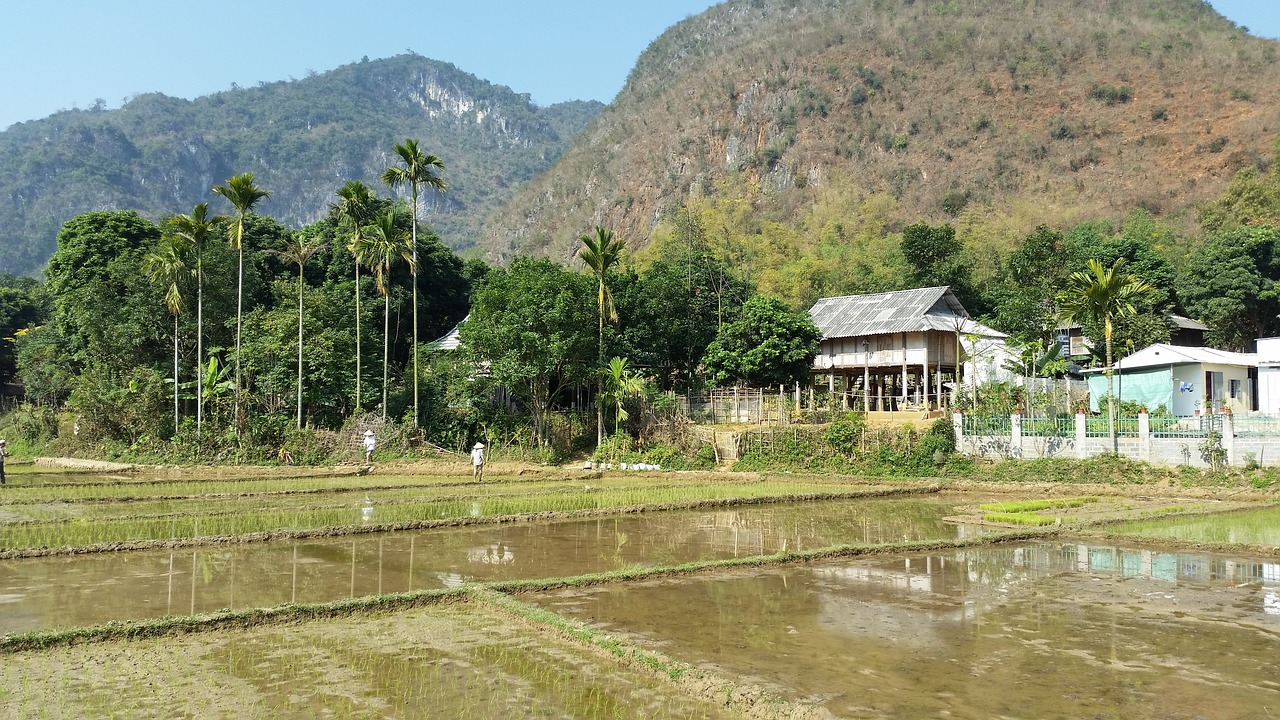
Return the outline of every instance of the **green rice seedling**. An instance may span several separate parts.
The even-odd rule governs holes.
[[[1025,513],[1054,508],[1068,508],[1081,507],[1087,504],[1099,502],[1100,498],[1093,496],[1055,499],[1016,501],[996,502],[983,504],[979,506],[983,511],[1002,513]]]
[[[1061,518],[1051,517],[1032,514],[1028,512],[1010,513],[989,512],[984,515],[984,521],[993,523],[1035,526],[1043,526],[1061,524]]]

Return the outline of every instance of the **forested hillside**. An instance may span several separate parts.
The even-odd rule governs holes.
[[[545,254],[567,262],[581,233],[597,223],[613,227],[635,247],[644,246],[684,203],[715,209],[707,230],[731,252],[756,259],[757,270],[786,264],[794,275],[857,265],[899,281],[903,273],[884,266],[902,228],[916,221],[953,224],[959,239],[988,269],[1040,224],[1064,230],[1080,222],[1106,220],[1117,225],[1138,208],[1170,228],[1181,246],[1164,248],[1171,257],[1186,252],[1187,236],[1199,231],[1197,205],[1219,194],[1241,168],[1266,169],[1280,124],[1280,43],[1253,37],[1198,0],[962,0],[741,0],[721,4],[668,30],[642,55],[618,98],[549,172],[536,179],[488,221],[484,242],[489,260],[503,262],[518,254]],[[795,290],[798,303],[815,293],[858,290],[847,281]]]
[[[322,219],[337,187],[349,179],[378,184],[378,176],[391,162],[391,147],[409,137],[419,138],[424,150],[444,160],[448,191],[426,198],[427,219],[450,247],[464,248],[475,242],[480,218],[559,156],[569,140],[601,109],[598,102],[572,102],[539,109],[527,96],[487,82],[452,66],[415,55],[363,61],[310,77],[229,90],[189,101],[156,93],[136,96],[118,110],[95,108],[60,112],[44,119],[14,125],[0,133],[0,273],[39,272],[53,251],[60,224],[85,211],[135,209],[152,218],[191,210],[195,203],[209,200],[220,213],[230,209],[215,203],[209,189],[232,175],[250,171],[274,194],[264,209],[282,222],[296,227]]]

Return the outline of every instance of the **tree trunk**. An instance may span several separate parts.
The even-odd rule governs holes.
[[[419,428],[419,391],[418,368],[418,309],[417,270],[418,246],[417,239],[418,209],[418,189],[416,181],[412,187],[413,221],[411,232],[413,246],[411,276],[412,274],[413,334],[413,372],[414,404],[413,419],[415,428]]]
[[[197,399],[197,436],[201,431],[203,412],[203,373],[204,369],[203,356],[202,301],[203,273],[201,248],[197,244],[197,280],[198,284],[197,303],[197,364],[196,381]]]
[[[600,376],[597,383],[597,395],[595,399],[597,426],[597,446],[603,443],[603,377]],[[603,326],[604,322],[603,307],[603,279],[601,279],[601,290],[598,296],[599,323],[598,338],[598,364],[599,370],[603,370],[604,353],[603,346]]]
[[[382,417],[385,422],[387,418],[388,385],[389,341],[389,287],[387,287],[384,296],[384,366],[382,396]],[[389,270],[390,257],[386,258],[386,266]]]
[[[354,412],[359,413],[361,405],[361,335],[360,331],[361,325],[360,297],[359,278],[359,260],[355,264],[355,296],[356,318],[355,326],[356,330],[356,382],[355,403]]]
[[[178,315],[174,314],[174,419],[175,425],[173,430],[177,433],[179,421],[179,373],[178,342],[178,333],[179,329],[178,322]]]
[[[1106,374],[1108,386],[1108,428],[1113,454],[1118,454],[1118,439],[1116,431],[1116,414],[1114,398],[1114,380],[1112,366],[1112,323],[1110,315],[1104,318],[1106,365]]]
[[[303,423],[302,401],[303,389],[303,383],[302,378],[303,368],[303,265],[300,262],[299,287],[299,310],[298,333],[298,372],[297,395],[297,427],[301,430]]]
[[[236,353],[235,358],[235,386],[233,419],[235,436],[238,441],[240,437],[241,427],[240,404],[241,406],[240,389],[242,310],[243,284],[243,244],[242,239],[239,249],[238,272],[237,303]]]

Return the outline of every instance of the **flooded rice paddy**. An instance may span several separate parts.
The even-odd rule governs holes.
[[[0,498],[0,550],[59,542],[70,544],[298,528],[356,528],[361,534],[156,549],[0,560],[0,636],[110,623],[272,607],[295,614],[290,622],[253,620],[152,639],[123,639],[123,633],[42,649],[0,649],[0,717],[704,717],[1013,718],[1223,718],[1280,716],[1280,682],[1274,670],[1280,639],[1280,515],[1274,508],[1104,525],[1109,538],[1131,532],[1146,549],[1111,539],[980,544],[992,527],[954,522],[993,497],[963,491],[622,513],[631,504],[670,507],[689,501],[864,493],[870,486],[839,482],[619,476],[592,478],[502,478],[478,487],[461,478],[415,476],[218,479],[200,481],[92,478],[64,482],[30,475]],[[506,596],[475,583],[557,578],[859,545],[976,541],[971,547],[923,552],[879,550],[882,554],[670,575]],[[453,517],[476,521],[513,512],[549,512],[555,518],[383,532],[406,518]],[[451,587],[447,597],[404,596],[388,605],[311,616],[303,605]],[[1139,517],[1189,503],[1154,499],[1090,503],[1095,518]],[[1151,549],[1152,537],[1178,542],[1249,546],[1232,554]],[[615,514],[574,520],[565,514],[585,507]],[[1067,526],[1084,510],[1055,511]]]
[[[464,605],[419,608],[390,616],[347,618],[311,623],[62,648],[7,656],[0,665],[0,715],[13,718],[158,717],[226,718],[425,717],[482,719],[508,717],[565,718],[732,718],[712,703],[675,692],[662,678],[628,667],[585,646],[538,631],[482,606]]]
[[[819,704],[839,717],[914,718],[937,717],[1262,718],[1280,715],[1280,678],[1275,671],[1280,645],[1280,563],[1199,553],[1165,553],[1111,546],[1039,543],[1012,547],[992,546],[933,554],[895,555],[660,580],[541,595],[536,603],[606,631],[630,637],[671,657],[756,683],[787,698]]]
[[[1280,505],[1229,513],[1125,522],[1109,527],[1109,531],[1114,533],[1176,540],[1184,542],[1232,544],[1266,546],[1280,546]]]
[[[921,496],[747,506],[732,509],[667,511],[578,521],[483,525],[423,531],[373,534],[303,541],[35,558],[0,562],[0,635],[50,628],[279,605],[297,602],[328,602],[344,598],[456,586],[471,582],[564,577],[612,570],[808,550],[843,544],[878,544],[925,540],[949,540],[983,531],[942,521],[963,498],[948,493]],[[377,507],[365,521],[376,521]]]

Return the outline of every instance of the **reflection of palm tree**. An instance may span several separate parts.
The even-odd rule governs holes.
[[[394,151],[405,164],[386,168],[381,179],[391,188],[410,185],[413,220],[412,233],[411,271],[413,278],[413,361],[414,387],[414,426],[418,426],[419,417],[418,369],[417,266],[417,250],[418,198],[420,186],[426,185],[442,191],[447,187],[446,183],[435,171],[444,169],[444,164],[436,155],[422,153],[416,139],[406,139],[405,144],[394,146]]]
[[[238,250],[237,320],[235,366],[235,405],[234,415],[235,431],[238,439],[240,431],[240,371],[243,283],[243,245],[246,216],[259,201],[270,197],[271,192],[254,185],[254,173],[245,173],[228,179],[224,185],[214,187],[212,191],[227,199],[237,211],[235,221],[228,224],[228,240],[232,248]]]
[[[275,251],[277,255],[288,264],[296,264],[299,268],[298,295],[299,316],[298,321],[297,400],[297,428],[302,427],[303,325],[303,305],[304,271],[306,263],[326,244],[316,238],[306,238],[292,233],[279,251]]]
[[[1125,258],[1118,258],[1110,268],[1105,268],[1097,259],[1091,259],[1086,263],[1087,270],[1074,272],[1068,279],[1068,287],[1060,296],[1063,320],[1073,322],[1078,318],[1086,318],[1103,324],[1105,345],[1105,373],[1108,385],[1108,417],[1109,433],[1113,453],[1119,453],[1115,425],[1114,381],[1112,370],[1112,339],[1113,321],[1136,314],[1136,302],[1154,292],[1155,288],[1144,280],[1124,271]]]
[[[174,235],[164,235],[156,247],[143,258],[142,269],[154,282],[166,286],[164,301],[166,308],[173,317],[174,323],[173,337],[174,341],[173,369],[174,373],[174,427],[176,432],[179,421],[179,327],[178,323],[182,310],[182,300],[179,284],[180,279],[187,273],[186,259],[191,247],[184,238]]]
[[[375,197],[370,188],[361,181],[349,181],[336,193],[342,200],[329,206],[339,220],[350,222],[354,228],[348,247],[349,251],[354,255],[362,237],[363,227],[371,219]],[[361,405],[361,324],[359,273],[361,263],[356,259],[355,264],[356,364],[355,407],[358,412]]]
[[[602,227],[597,225],[595,237],[585,235],[581,237],[583,245],[578,254],[598,281],[598,309],[599,315],[598,360],[603,372],[604,360],[603,330],[606,315],[612,323],[618,319],[611,292],[605,282],[608,271],[620,261],[625,244],[622,240],[614,238],[613,234]],[[597,399],[597,445],[603,441],[603,397]],[[600,382],[599,393],[603,396],[603,377]]]
[[[201,428],[203,417],[203,373],[198,370],[204,365],[203,350],[203,268],[202,261],[204,246],[213,239],[217,227],[229,219],[223,216],[208,217],[208,203],[198,203],[193,209],[190,215],[175,215],[169,219],[168,226],[173,233],[189,242],[194,250],[196,265],[194,271],[197,282],[197,363],[196,384],[197,410],[196,417],[198,434]]]
[[[411,269],[416,267],[406,235],[403,230],[395,227],[395,213],[390,211],[375,218],[357,249],[357,261],[371,265],[374,276],[375,286],[384,299],[384,360],[382,414],[385,421],[387,415],[389,350],[389,277],[393,256],[399,256],[409,264]]]

